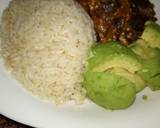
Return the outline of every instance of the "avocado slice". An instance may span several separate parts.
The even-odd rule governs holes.
[[[88,59],[88,63],[86,71],[84,74],[84,80],[83,84],[86,89],[88,97],[97,104],[104,107],[104,108],[115,109],[123,109],[129,107],[134,101],[136,96],[137,95],[135,94],[145,88],[146,82],[141,76],[142,75],[137,74],[138,71],[142,70],[142,59],[129,48],[114,41],[111,41],[104,44],[98,44],[92,47],[92,50],[90,58]]]
[[[138,40],[129,47],[138,55],[142,58],[141,61],[143,66],[142,70],[138,71],[138,73],[147,83],[150,88],[155,91],[156,90],[160,90],[160,49],[158,48],[151,48],[150,46],[146,45],[146,41],[142,40],[144,39],[140,39]]]
[[[134,102],[136,95],[136,88],[134,84],[135,83],[133,83],[127,79],[118,75],[108,72],[86,72],[84,78],[84,82],[83,84],[87,91],[87,96],[93,101],[97,104],[105,108],[110,109],[123,109],[127,108]]]
[[[154,57],[154,58],[143,60],[143,66],[142,70],[138,71],[138,73],[146,82],[147,80],[147,82],[149,86],[153,91],[158,90],[160,90],[160,57]]]
[[[145,28],[143,34],[142,32],[141,38],[146,41],[147,45],[153,48],[158,47],[156,48],[160,48],[160,25],[159,25],[156,23],[152,21],[147,21],[145,24]]]
[[[146,83],[144,79],[143,81],[143,79],[140,75],[131,73],[127,70],[122,68],[113,68],[107,71],[109,71],[110,72],[123,77],[127,79],[133,83],[134,83],[134,84],[136,87],[136,92],[140,92],[142,90],[146,87]]]
[[[139,59],[135,53],[127,47],[118,43],[119,42],[112,41],[102,44],[98,44],[98,45],[93,47],[92,50],[92,55],[90,59],[88,61],[89,65],[88,66],[89,70],[95,71],[102,72],[108,69],[115,67],[123,68],[128,70],[129,72],[134,73],[139,70],[141,69],[141,63]]]
[[[147,42],[142,39],[138,39],[138,40],[129,46],[133,51],[135,53],[144,59],[147,59],[152,58],[156,56],[160,56],[160,49],[158,48],[152,48],[147,45]]]

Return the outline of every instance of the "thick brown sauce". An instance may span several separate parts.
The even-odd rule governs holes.
[[[144,29],[144,23],[148,20],[156,21],[155,15],[154,6],[148,1],[150,0],[77,0],[88,13],[91,17],[93,20],[97,36],[98,41],[103,42],[105,42],[109,40],[116,40],[121,42],[122,43],[127,45],[140,37]]]

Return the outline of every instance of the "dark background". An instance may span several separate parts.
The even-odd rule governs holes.
[[[32,128],[32,127],[27,126],[19,123],[7,118],[4,116],[0,114],[0,128]]]

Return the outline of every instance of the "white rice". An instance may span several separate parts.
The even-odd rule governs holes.
[[[2,18],[1,31],[2,43],[1,41],[2,56],[7,67],[15,77],[19,81],[21,82],[23,86],[32,92],[33,94],[38,96],[45,100],[54,101],[57,103],[63,103],[70,100],[73,100],[79,103],[85,98],[85,92],[81,84],[82,80],[82,74],[84,70],[90,47],[95,40],[95,34],[93,25],[91,20],[85,11],[81,7],[80,5],[73,0],[13,0],[10,4],[8,8],[4,12]]]

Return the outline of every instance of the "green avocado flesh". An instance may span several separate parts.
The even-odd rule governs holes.
[[[87,67],[91,70],[97,72],[95,71],[101,72],[113,67],[115,67],[124,68],[133,73],[137,71],[141,68],[141,64],[137,57],[137,55],[131,50],[127,47],[120,44],[112,41],[105,44],[100,44],[92,48],[92,52],[93,56],[88,60],[89,66]]]
[[[112,69],[112,73],[113,72],[118,75],[122,76],[133,82],[136,86],[136,91],[138,92],[145,88],[146,82],[138,75],[134,73],[138,71],[142,68],[141,61],[140,61],[135,53],[127,47],[122,45],[117,42],[115,42],[111,41],[113,42],[109,42],[106,44],[101,44],[97,46],[92,48],[93,53],[93,57],[89,59],[89,66],[95,68],[91,68],[90,67],[91,71],[98,72],[102,72]]]
[[[128,107],[134,102],[136,95],[137,91],[138,92],[145,88],[146,83],[137,72],[141,70],[142,69],[142,65],[141,61],[137,55],[129,48],[114,41],[110,41],[112,42],[108,42],[105,44],[100,44],[93,47],[92,48],[92,56],[89,58],[86,72],[84,75],[84,82],[83,84],[86,89],[88,97],[97,104],[104,107],[104,108],[113,109],[123,109]]]
[[[160,54],[160,49],[158,48],[152,48],[147,45],[146,46],[147,42],[142,39],[140,39],[138,40],[132,44],[130,46],[131,49],[138,55],[144,59],[147,59],[152,58],[156,56],[159,56]]]
[[[141,75],[131,73],[128,71],[124,69],[120,68],[114,68],[108,71],[110,72],[123,77],[127,79],[133,83],[135,84],[136,88],[136,92],[138,92],[142,90],[146,87],[146,82],[139,76]]]
[[[138,71],[138,73],[147,83],[152,90],[160,90],[160,49],[158,48],[153,48],[147,45],[146,41],[145,41],[141,39],[139,40],[138,40],[132,45],[130,47],[134,52],[142,58],[141,61],[143,66],[142,70]]]
[[[158,58],[159,57],[155,57],[153,58],[144,60],[143,62],[143,66],[142,71],[141,69],[138,73],[146,82],[147,80],[147,82],[149,86],[152,90],[160,90],[160,57]]]
[[[83,85],[86,89],[87,95],[92,101],[101,106],[108,109],[124,109],[129,107],[134,101],[136,97],[136,93],[141,91],[146,87],[146,83],[152,90],[160,90],[160,26],[154,22],[148,21],[150,22],[146,22],[144,31],[142,34],[141,38],[136,41],[128,47],[121,44],[115,41],[111,41],[106,43],[100,43],[92,47],[91,57],[88,59],[88,63],[86,71],[84,74],[84,78]]]
[[[142,39],[146,41],[147,45],[153,48],[158,47],[156,48],[160,48],[160,25],[156,24],[155,22],[149,21],[147,23],[146,21],[145,28],[145,29],[141,37]]]
[[[84,87],[86,88],[88,97],[92,100],[97,104],[105,108],[112,109],[123,109],[128,107],[134,102],[136,95],[136,89],[134,84],[128,80],[120,76],[107,72],[86,72],[84,79]]]

